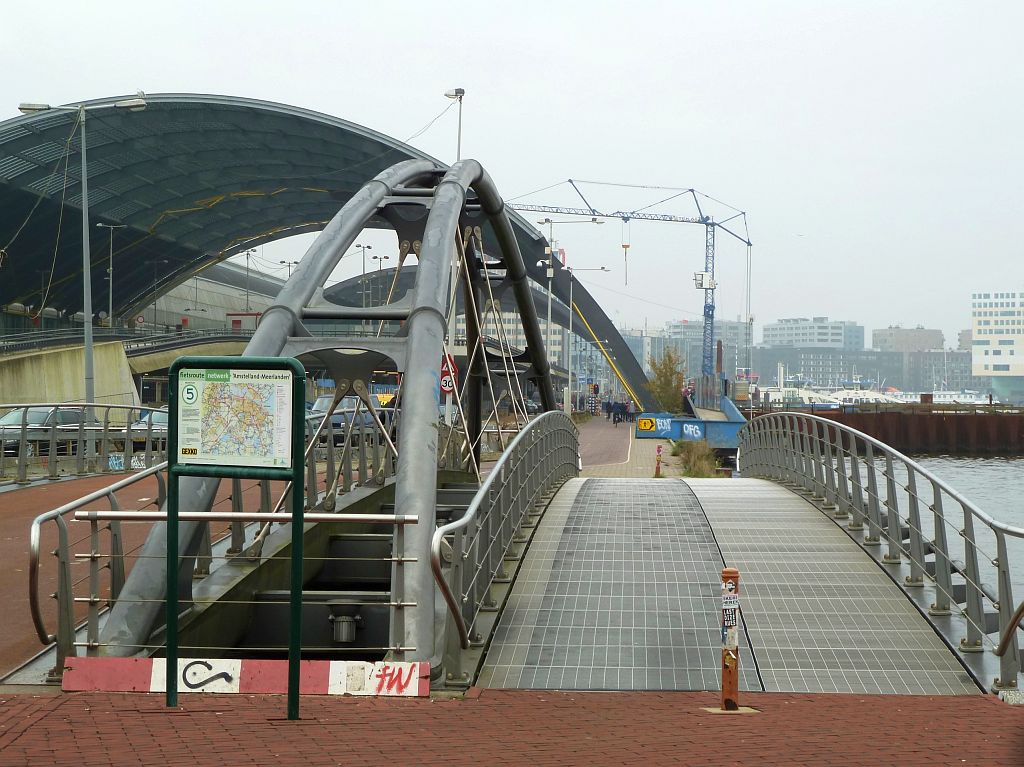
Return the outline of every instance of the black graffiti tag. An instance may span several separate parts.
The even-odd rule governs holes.
[[[193,690],[201,688],[220,678],[229,683],[233,679],[230,673],[225,671],[210,675],[209,677],[193,682],[190,681],[188,675],[190,670],[196,666],[202,666],[208,671],[213,672],[213,665],[203,660],[196,660],[187,664],[182,670],[181,680],[185,686]]]

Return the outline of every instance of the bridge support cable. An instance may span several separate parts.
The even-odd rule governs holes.
[[[484,384],[490,391],[493,410],[488,417],[504,441],[498,410],[505,393],[496,393],[491,374],[505,375],[518,427],[527,422],[520,377],[532,378],[546,410],[556,409],[547,357],[525,266],[504,205],[488,175],[477,162],[466,159],[444,173],[425,160],[399,163],[366,184],[334,217],[305,254],[247,346],[245,356],[293,356],[326,368],[336,381],[334,408],[347,393],[358,396],[356,412],[345,428],[340,468],[330,455],[322,503],[318,492],[310,493],[310,502],[334,509],[339,494],[353,487],[351,445],[360,433],[359,484],[367,484],[371,463],[375,484],[386,479],[397,448],[394,504],[405,513],[419,513],[420,524],[395,529],[392,596],[389,644],[393,660],[439,661],[441,648],[435,647],[434,584],[429,562],[440,451],[438,421],[440,360],[450,347],[449,320],[461,284],[467,315],[467,355],[470,360],[459,403],[462,434],[449,434],[449,442],[460,441],[456,468],[471,468],[479,478]],[[167,531],[162,523],[154,526],[99,638],[105,655],[130,655],[147,646],[157,626],[166,585],[163,562]],[[399,262],[382,307],[359,307],[325,303],[320,287],[374,216],[394,225],[400,241]],[[390,426],[377,412],[366,382],[385,360],[402,375]],[[503,270],[499,290],[511,289],[526,341],[523,352],[513,352],[491,282],[494,268]],[[313,337],[303,319],[380,321],[375,336]],[[197,550],[207,529],[202,522],[181,524],[183,560],[178,581],[181,595],[189,597]],[[182,510],[195,511],[211,508],[219,482],[198,477],[181,481]],[[500,339],[497,354],[490,354],[482,329],[484,312],[480,311],[485,292],[491,299],[488,308],[496,313]],[[330,414],[310,431],[308,484],[316,491],[315,448],[325,428],[333,445]],[[399,275],[409,254],[419,257],[413,289],[397,298]],[[383,445],[383,457],[366,458],[364,411],[382,436],[373,440],[375,452]],[[496,256],[485,255],[481,230],[474,220],[485,218],[497,245]],[[245,554],[258,558],[270,528],[269,523]],[[391,336],[388,330],[404,319],[402,327]],[[391,438],[400,419],[396,445]]]
[[[528,420],[524,403],[526,398],[522,388],[520,379],[515,370],[515,360],[511,350],[512,346],[505,322],[505,314],[500,298],[495,296],[491,276],[487,262],[482,261],[488,294],[487,310],[495,325],[498,343],[501,350],[501,362],[511,403],[511,411],[516,420],[516,427],[519,431]],[[489,362],[484,368],[490,370]],[[486,362],[487,352],[485,347],[484,352]],[[511,390],[514,384],[516,391]]]

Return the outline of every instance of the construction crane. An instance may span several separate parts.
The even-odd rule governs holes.
[[[745,213],[741,211],[721,222],[716,222],[702,210],[697,192],[693,189],[673,189],[678,192],[674,197],[688,195],[692,197],[698,213],[697,217],[643,212],[644,210],[603,212],[593,207],[573,180],[567,180],[587,207],[580,208],[519,204],[508,204],[513,210],[562,215],[574,215],[601,218],[617,218],[627,224],[632,220],[657,221],[675,223],[703,224],[706,229],[704,271],[694,273],[695,287],[704,290],[703,332],[702,345],[702,376],[714,375],[714,363],[715,265],[715,230],[720,229],[742,242],[749,248],[752,244],[748,237],[742,236],[724,225],[739,217],[745,218]],[[629,243],[623,242],[624,259],[628,251]],[[640,187],[648,189],[667,189],[664,187]],[[606,184],[613,186],[634,186],[622,184]],[[583,182],[579,183],[604,183],[600,182]]]

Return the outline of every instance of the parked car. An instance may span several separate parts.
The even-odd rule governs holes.
[[[133,451],[145,450],[145,445],[147,438],[153,440],[152,449],[163,449],[166,445],[169,414],[166,408],[151,410],[139,419],[133,422],[130,427]]]
[[[353,445],[357,445],[360,422],[368,429],[373,428],[375,423],[371,414],[366,411],[365,405],[359,407],[359,416],[355,416],[359,398],[351,395],[342,398],[331,417],[331,425],[333,432],[333,442],[336,447],[344,444],[349,425],[353,418],[357,418],[353,426]],[[321,395],[314,403],[307,416],[312,428],[316,428],[330,409],[334,400],[334,395]],[[321,443],[328,441],[326,426],[320,436]]]
[[[49,455],[52,436],[55,442],[55,454],[60,455],[72,455],[77,453],[77,439],[84,416],[84,409],[77,407],[44,407],[17,408],[0,417],[0,436],[4,456],[18,456],[21,449],[23,423],[25,424],[26,456],[44,456]]]

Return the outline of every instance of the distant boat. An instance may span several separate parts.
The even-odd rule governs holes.
[[[783,386],[785,387],[761,387],[760,392],[762,403],[767,399],[770,405],[774,407],[801,408],[830,409],[838,409],[842,406],[842,402],[833,396],[802,387]]]
[[[830,392],[830,396],[835,398],[845,405],[868,404],[899,404],[905,401],[897,398],[897,395],[887,394],[871,389],[845,389],[837,391]]]
[[[953,405],[957,404],[974,405],[990,405],[989,397],[973,390],[949,391],[949,390],[931,392],[932,404],[941,405]],[[911,392],[897,392],[890,395],[898,401],[904,403],[921,403],[921,393]],[[998,404],[998,400],[992,399],[992,404]]]

